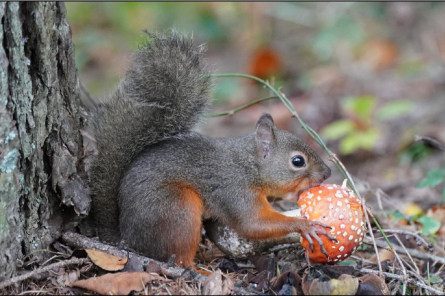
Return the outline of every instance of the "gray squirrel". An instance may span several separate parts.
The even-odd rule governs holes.
[[[256,123],[254,132],[243,137],[231,138],[213,138],[191,131],[209,104],[212,82],[209,71],[203,56],[204,50],[203,46],[195,46],[193,40],[175,32],[168,34],[148,33],[146,40],[132,56],[130,66],[109,101],[100,104],[92,121],[93,130],[96,138],[98,153],[91,165],[90,182],[92,197],[92,207],[91,214],[100,239],[115,241],[124,240],[129,247],[150,258],[166,261],[175,253],[178,266],[195,268],[193,262],[201,236],[202,217],[214,219],[232,228],[244,238],[260,240],[276,238],[297,231],[311,243],[313,238],[324,248],[318,234],[323,234],[334,240],[325,229],[330,226],[296,217],[287,217],[274,211],[267,200],[268,196],[282,197],[291,192],[297,193],[319,184],[330,176],[330,169],[312,149],[293,134],[275,127],[272,117],[268,114],[263,114]]]

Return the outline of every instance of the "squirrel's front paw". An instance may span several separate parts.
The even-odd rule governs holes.
[[[335,237],[330,235],[324,228],[333,229],[332,228],[332,227],[325,224],[317,221],[303,220],[305,222],[306,226],[302,232],[301,230],[301,236],[305,238],[308,242],[312,253],[314,251],[313,246],[313,242],[312,238],[313,238],[317,241],[320,246],[320,250],[328,259],[328,255],[323,242],[318,235],[318,234],[322,234],[327,236],[330,240],[337,242],[336,238]],[[324,227],[322,228],[316,226],[319,226]]]

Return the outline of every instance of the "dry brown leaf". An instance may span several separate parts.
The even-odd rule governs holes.
[[[359,278],[359,287],[356,295],[390,295],[390,291],[385,283],[385,281],[376,275],[372,274],[368,274]]]
[[[380,262],[384,262],[386,260],[390,260],[388,261],[393,262],[394,258],[394,254],[391,251],[384,249],[379,252],[379,256]],[[372,263],[377,263],[377,257],[375,253],[374,255],[370,257],[369,261],[374,262]]]
[[[84,251],[86,251],[88,255],[95,265],[96,265],[107,271],[117,271],[123,269],[128,260],[128,258],[124,257],[120,257],[111,255],[104,252],[93,249],[87,249]]]
[[[228,277],[222,274],[223,273],[219,270],[218,270],[214,272],[209,276],[208,277],[203,284],[202,294],[205,295],[228,295],[234,292],[234,284],[232,280]]]
[[[87,289],[94,292],[105,295],[128,295],[132,291],[140,291],[144,288],[146,283],[155,280],[164,281],[164,278],[156,274],[149,273],[143,272],[121,272],[117,273],[110,273],[99,277],[95,277],[75,282],[70,285],[72,287],[77,287]]]

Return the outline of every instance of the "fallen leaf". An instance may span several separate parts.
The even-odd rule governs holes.
[[[445,237],[445,206],[435,206],[433,207],[427,211],[427,216],[434,218],[437,221],[441,224],[438,234],[440,236],[441,236]]]
[[[366,48],[362,58],[366,64],[368,64],[370,68],[377,71],[385,69],[390,67],[394,65],[397,59],[399,54],[397,45],[393,42],[389,40],[376,40],[369,42]]]
[[[273,49],[268,47],[266,47],[257,50],[254,52],[249,63],[249,73],[254,76],[264,79],[268,78],[279,73],[282,67],[282,61],[281,57],[279,53]]]
[[[105,270],[110,271],[115,271],[122,270],[129,259],[125,257],[120,257],[111,255],[104,252],[93,249],[87,249],[84,251],[86,251],[89,257],[93,262],[96,265]]]
[[[355,295],[358,289],[359,284],[357,278],[347,274],[343,274],[337,279],[331,279],[327,281],[321,279],[315,279],[310,286],[308,295]]]
[[[385,281],[376,275],[372,274],[368,274],[359,278],[359,287],[356,295],[390,295],[390,291],[385,283]]]
[[[93,277],[88,279],[75,282],[70,285],[72,287],[77,287],[87,289],[94,292],[105,295],[128,295],[132,291],[140,291],[144,288],[146,283],[156,280],[160,281],[164,281],[165,279],[159,275],[150,273],[142,272],[121,272],[117,273],[111,273],[98,277]]]
[[[69,271],[57,276],[57,282],[62,286],[68,286],[72,283],[78,280],[80,274],[79,270],[73,270]]]
[[[403,212],[404,214],[408,216],[415,216],[420,214],[423,212],[422,208],[418,205],[414,203],[409,203],[404,207]]]
[[[358,288],[358,279],[349,274],[340,274],[341,270],[348,272],[352,270],[350,267],[338,269],[328,269],[321,265],[316,266],[320,268],[310,268],[305,271],[302,281],[302,289],[305,295],[354,295]]]
[[[203,284],[202,294],[205,295],[228,295],[234,292],[234,284],[232,280],[228,277],[222,274],[221,270],[217,270],[207,277],[207,278]]]
[[[380,262],[383,262],[387,260],[391,262],[394,260],[394,253],[388,250],[384,249],[379,252],[379,256]],[[377,263],[377,255],[375,254],[368,260],[374,263]]]
[[[271,280],[271,289],[279,295],[302,295],[303,293],[301,286],[301,282],[302,280],[300,276],[295,272],[290,270],[283,273],[277,278]]]

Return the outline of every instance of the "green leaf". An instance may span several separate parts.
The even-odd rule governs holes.
[[[444,170],[433,170],[428,172],[427,177],[421,180],[416,187],[416,188],[433,187],[434,187],[439,184],[445,180],[445,175]]]
[[[355,135],[348,135],[341,141],[339,146],[339,150],[341,154],[346,155],[350,154],[354,152],[358,149],[360,148],[360,143],[356,137],[353,136]]]
[[[354,152],[360,148],[367,150],[372,149],[377,141],[380,135],[379,130],[375,128],[371,128],[364,131],[355,131],[347,135],[340,143],[339,149],[341,154],[345,155],[350,154]]]
[[[370,95],[364,95],[362,96],[352,97],[348,98],[343,101],[343,106],[348,110],[349,110],[358,116],[361,120],[368,121],[371,117],[373,111],[375,107],[376,102],[376,98],[374,96]]]
[[[338,120],[324,127],[320,132],[322,136],[328,140],[333,140],[338,139],[355,130],[355,124],[350,120]]]
[[[369,150],[373,148],[378,139],[380,135],[380,133],[378,129],[374,128],[370,128],[370,129],[360,132],[362,133],[357,133],[356,136],[360,142],[360,147],[364,149]]]
[[[431,217],[427,216],[423,216],[419,218],[416,221],[422,224],[422,235],[433,235],[439,230],[441,225],[438,221]]]
[[[357,262],[354,260],[343,260],[345,261],[338,262],[337,265],[350,266],[355,264]]]
[[[380,108],[378,114],[378,118],[379,120],[383,120],[396,117],[410,112],[411,111],[412,111],[414,106],[412,102],[405,100],[401,100],[403,101],[394,101],[387,104],[386,104]]]

